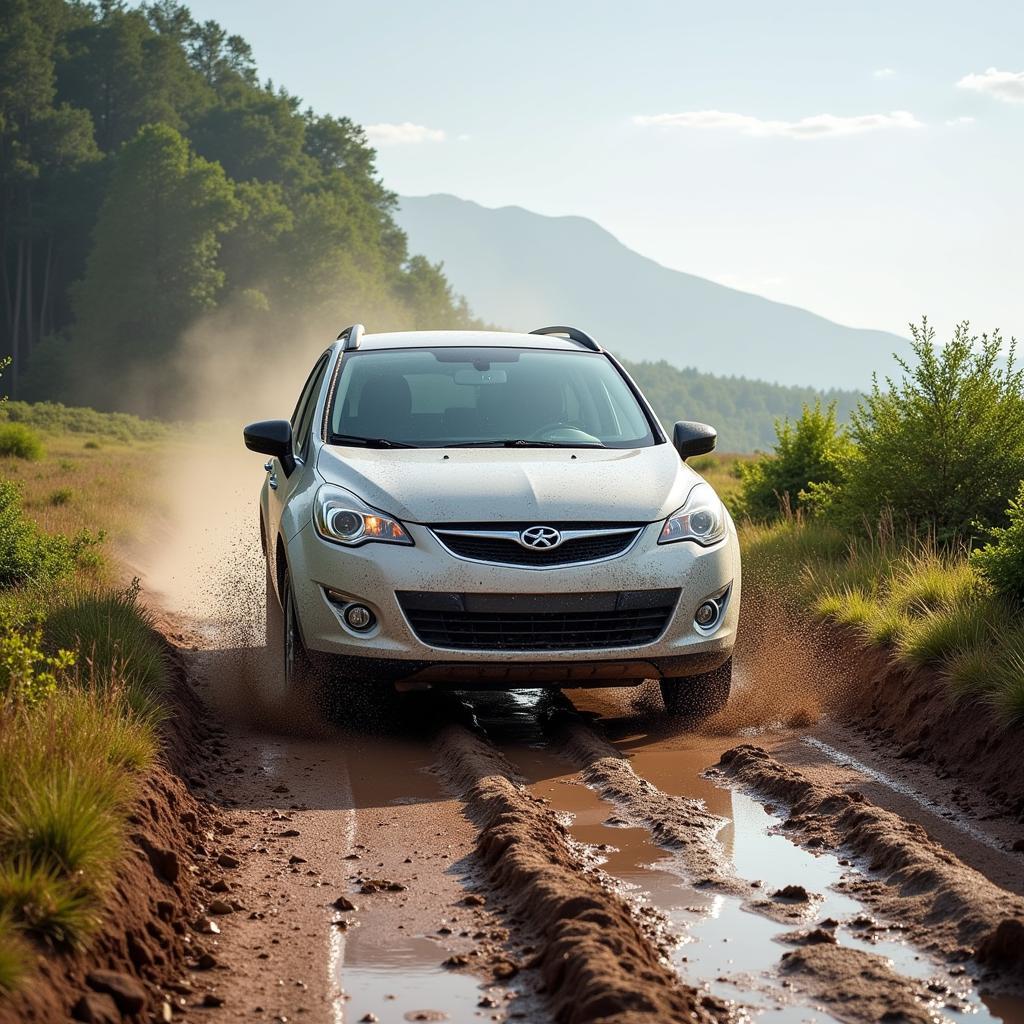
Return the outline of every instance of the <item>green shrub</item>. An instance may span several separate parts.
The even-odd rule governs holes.
[[[95,686],[103,690],[114,684],[123,687],[131,706],[140,713],[159,715],[161,707],[160,699],[168,685],[168,669],[164,649],[157,637],[151,615],[138,601],[138,581],[124,590],[96,590],[73,593],[47,616],[44,632],[51,647],[75,651],[85,676]]]
[[[842,480],[845,464],[850,454],[850,443],[845,431],[837,426],[835,402],[823,409],[819,401],[812,406],[804,406],[801,416],[792,424],[788,419],[776,424],[777,439],[772,454],[755,461],[739,465],[743,511],[754,519],[769,519],[777,516],[781,509],[796,510],[804,505],[811,485],[836,485]]]
[[[33,706],[56,691],[58,682],[74,664],[74,654],[62,649],[49,656],[42,650],[42,632],[38,628],[29,634],[5,624],[0,629],[0,700],[14,701],[24,706]]]
[[[101,539],[84,531],[72,538],[61,535],[48,535],[41,532],[35,524],[24,516],[19,489],[12,481],[0,480],[0,587],[8,587],[28,583],[46,583],[65,577],[74,570],[82,554]]]
[[[100,443],[94,440],[88,440],[84,443],[83,448],[89,450],[99,450],[101,447]]]
[[[43,456],[44,450],[41,441],[32,429],[20,423],[0,423],[0,456],[10,456],[35,462]]]
[[[1024,473],[1024,373],[1015,367],[1013,341],[1004,362],[1003,341],[998,332],[978,338],[970,335],[967,322],[958,325],[951,341],[940,349],[933,345],[934,331],[924,319],[920,327],[911,326],[914,363],[899,360],[904,375],[899,382],[887,381],[884,390],[877,382],[851,417],[850,435],[855,443],[842,490],[833,503],[833,514],[847,526],[876,521],[888,509],[899,526],[911,528],[922,536],[933,535],[942,543],[1003,522],[1008,500],[1016,493]]]
[[[57,507],[66,505],[71,502],[73,495],[72,489],[67,487],[63,487],[55,490],[51,493],[48,499],[50,505]]]
[[[972,560],[977,569],[990,583],[997,592],[1019,603],[1024,605],[1024,481],[1022,481],[1015,500],[1010,502],[1007,513],[1009,524],[1006,528],[996,528],[991,531],[993,541],[972,553]]]
[[[23,425],[50,433],[73,433],[93,435],[124,442],[136,440],[157,440],[167,437],[177,428],[169,423],[143,419],[130,414],[103,412],[84,407],[69,407],[60,403],[11,401],[4,404],[0,417],[12,424]]]

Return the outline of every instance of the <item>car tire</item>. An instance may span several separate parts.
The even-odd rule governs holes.
[[[669,714],[694,720],[706,719],[720,711],[726,706],[730,695],[732,674],[732,656],[726,662],[712,671],[695,676],[666,678],[661,680],[660,686],[665,708]]]
[[[288,570],[286,568],[281,584],[281,601],[278,600],[268,566],[266,586],[266,642],[268,655],[267,678],[264,689],[265,695],[272,703],[281,703],[299,698],[308,700],[312,695],[318,680],[313,661],[306,650],[301,634]]]

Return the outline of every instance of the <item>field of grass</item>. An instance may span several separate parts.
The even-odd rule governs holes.
[[[140,538],[153,509],[155,466],[171,444],[166,427],[125,417],[54,407],[27,407],[12,402],[0,407],[0,480],[4,498],[0,520],[0,690],[0,993],[24,983],[36,951],[82,947],[95,931],[106,889],[116,873],[125,825],[144,773],[153,765],[159,748],[158,723],[166,712],[162,699],[170,680],[163,648],[134,586],[125,584],[112,547]]]
[[[769,524],[743,523],[740,532],[745,576],[794,605],[801,612],[848,627],[866,644],[890,649],[894,661],[910,668],[929,667],[938,671],[948,684],[951,700],[967,701],[988,707],[1002,726],[1024,726],[1024,623],[1018,610],[996,594],[978,574],[963,549],[939,549],[927,540],[907,541],[884,529],[856,538],[819,522],[792,517]]]

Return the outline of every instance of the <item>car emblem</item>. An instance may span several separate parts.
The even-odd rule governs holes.
[[[522,546],[535,549],[550,549],[559,546],[562,542],[562,537],[559,531],[551,527],[545,526],[534,526],[521,531],[519,535],[519,541]]]

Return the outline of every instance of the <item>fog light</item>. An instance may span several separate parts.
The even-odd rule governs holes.
[[[372,627],[374,621],[374,617],[371,611],[366,607],[360,604],[353,604],[348,607],[344,613],[345,622],[353,629],[359,631],[364,631]]]
[[[719,613],[718,605],[711,601],[706,601],[698,607],[695,616],[695,621],[697,625],[703,628],[707,628],[713,624]]]

